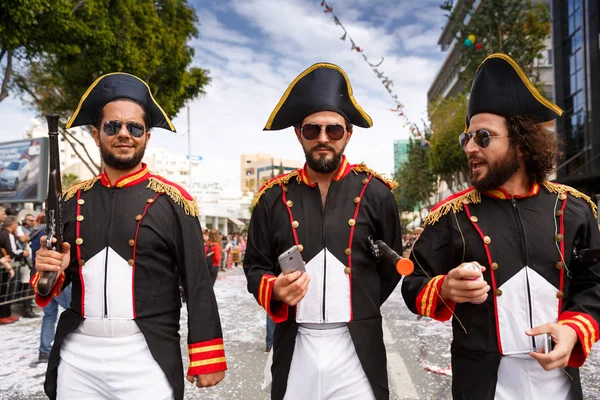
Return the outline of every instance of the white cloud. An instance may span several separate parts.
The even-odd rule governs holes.
[[[205,8],[196,11],[199,19],[200,19],[199,33],[199,37],[201,41],[214,40],[234,43],[243,44],[247,44],[253,42],[251,39],[236,30],[227,28],[218,21],[214,13],[213,13]]]
[[[315,0],[237,0],[208,2],[203,0],[201,6],[197,8],[200,22],[199,37],[191,43],[196,50],[194,64],[210,70],[212,81],[205,95],[190,104],[191,118],[192,153],[203,156],[212,177],[235,184],[239,182],[240,154],[256,152],[271,153],[279,157],[303,160],[304,155],[291,129],[278,132],[262,132],[264,124],[290,82],[301,72],[315,62],[325,61],[337,64],[347,72],[354,89],[356,99],[374,120],[374,127],[368,130],[357,128],[346,151],[351,162],[365,161],[371,168],[388,174],[393,170],[393,140],[408,137],[408,130],[402,126],[402,119],[388,110],[395,107],[394,101],[359,53],[350,50],[350,42],[340,40],[343,30],[332,22],[332,14],[324,13]],[[426,115],[426,94],[444,56],[436,46],[444,16],[436,0],[409,2],[386,1],[374,8],[369,3],[357,0],[329,2],[351,36],[373,63],[386,59],[378,69],[394,82],[393,90],[404,105],[407,116],[416,123]],[[174,121],[179,133],[174,134],[156,129],[150,144],[187,154],[187,114],[185,108]],[[19,139],[27,127],[30,113],[14,112],[15,100],[0,103],[0,118],[14,121],[15,115],[22,115],[10,139]]]

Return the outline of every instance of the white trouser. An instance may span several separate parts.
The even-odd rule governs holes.
[[[93,335],[83,333],[81,328],[66,337],[61,346],[57,386],[57,400],[85,400],[108,399],[112,400],[147,399],[157,399],[164,400],[173,398],[173,391],[164,373],[152,356],[143,335],[139,330],[135,333],[124,336],[97,336],[97,327],[93,327],[83,325],[83,330]],[[123,323],[119,322],[120,326],[116,331],[123,332],[129,330],[122,327]]]
[[[299,327],[286,388],[285,400],[364,400],[375,399],[372,389],[358,358],[348,328],[344,326],[338,328],[322,330],[317,330]]]
[[[516,399],[525,400],[567,400],[571,399],[570,390],[571,388],[570,379],[563,369],[559,368],[548,371],[544,370],[538,362],[527,354],[502,357],[498,372],[498,378],[496,386],[495,400],[512,400]]]

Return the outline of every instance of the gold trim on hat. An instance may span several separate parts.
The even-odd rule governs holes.
[[[119,74],[124,75],[128,75],[137,79],[141,81],[147,88],[150,95],[151,99],[161,112],[163,115],[171,130],[171,131],[175,132],[175,128],[171,121],[160,105],[156,101],[153,96],[151,91],[147,83],[138,77],[134,75],[122,72],[115,72],[107,74],[101,76],[97,79],[92,84],[86,91],[82,97],[79,103],[77,108],[71,117],[66,124],[65,129],[69,129],[73,123],[77,116],[84,102],[89,94],[102,79],[108,76],[113,75]]]
[[[543,96],[538,91],[515,60],[506,54],[502,53],[495,53],[490,55],[482,62],[478,68],[478,71],[484,63],[489,59],[496,58],[502,59],[508,62],[518,74],[522,81],[530,92],[534,97],[540,103],[560,116],[562,115],[563,111],[560,107],[550,101]]]
[[[341,73],[345,80],[347,85],[349,98],[354,106],[368,123],[369,127],[374,126],[371,118],[362,108],[357,102],[353,95],[353,91],[348,77],[344,71],[339,66],[328,63],[318,63],[313,65],[296,77],[288,87],[268,119],[265,129],[270,130],[275,117],[287,99],[295,85],[304,77],[315,70],[321,68],[326,68],[333,69]]]

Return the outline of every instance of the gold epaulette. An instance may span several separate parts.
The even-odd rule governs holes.
[[[443,216],[451,211],[455,213],[462,211],[464,204],[477,204],[481,202],[481,196],[479,192],[472,187],[454,194],[443,200],[432,208],[430,212],[425,219],[424,225],[433,225]]]
[[[156,175],[149,178],[148,188],[158,193],[164,193],[170,197],[175,203],[183,208],[186,214],[195,217],[199,216],[199,209],[195,199],[179,186],[171,182],[162,179]]]
[[[550,181],[546,181],[542,184],[544,188],[546,188],[549,192],[557,194],[567,193],[577,198],[581,198],[585,200],[590,206],[596,219],[598,217],[596,204],[592,201],[590,197],[573,188],[569,186],[555,183]]]
[[[62,192],[64,201],[66,201],[70,199],[76,194],[78,190],[82,190],[86,191],[92,188],[96,181],[101,177],[97,176],[93,178],[85,181],[83,181],[75,184]]]
[[[264,184],[255,195],[252,201],[251,205],[253,208],[257,206],[260,198],[265,191],[270,188],[282,184],[280,183],[287,184],[294,176],[299,184],[301,182],[301,178],[298,169],[287,174],[281,175],[272,179]]]
[[[382,175],[366,166],[363,162],[352,167],[352,171],[356,173],[362,172],[366,172],[372,175],[376,178],[382,182],[392,190],[399,186],[395,180],[391,180],[382,176]]]

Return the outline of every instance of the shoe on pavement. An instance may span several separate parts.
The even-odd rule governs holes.
[[[17,320],[12,319],[8,317],[4,317],[6,318],[0,318],[0,325],[10,324],[15,322]]]
[[[40,352],[39,355],[38,361],[41,363],[47,363],[49,358],[49,354],[48,353]]]
[[[6,318],[13,320],[14,321],[18,321],[19,319],[20,318],[16,315],[12,315]]]
[[[268,345],[266,345],[265,352],[267,352],[267,353],[271,351],[272,346]]]

